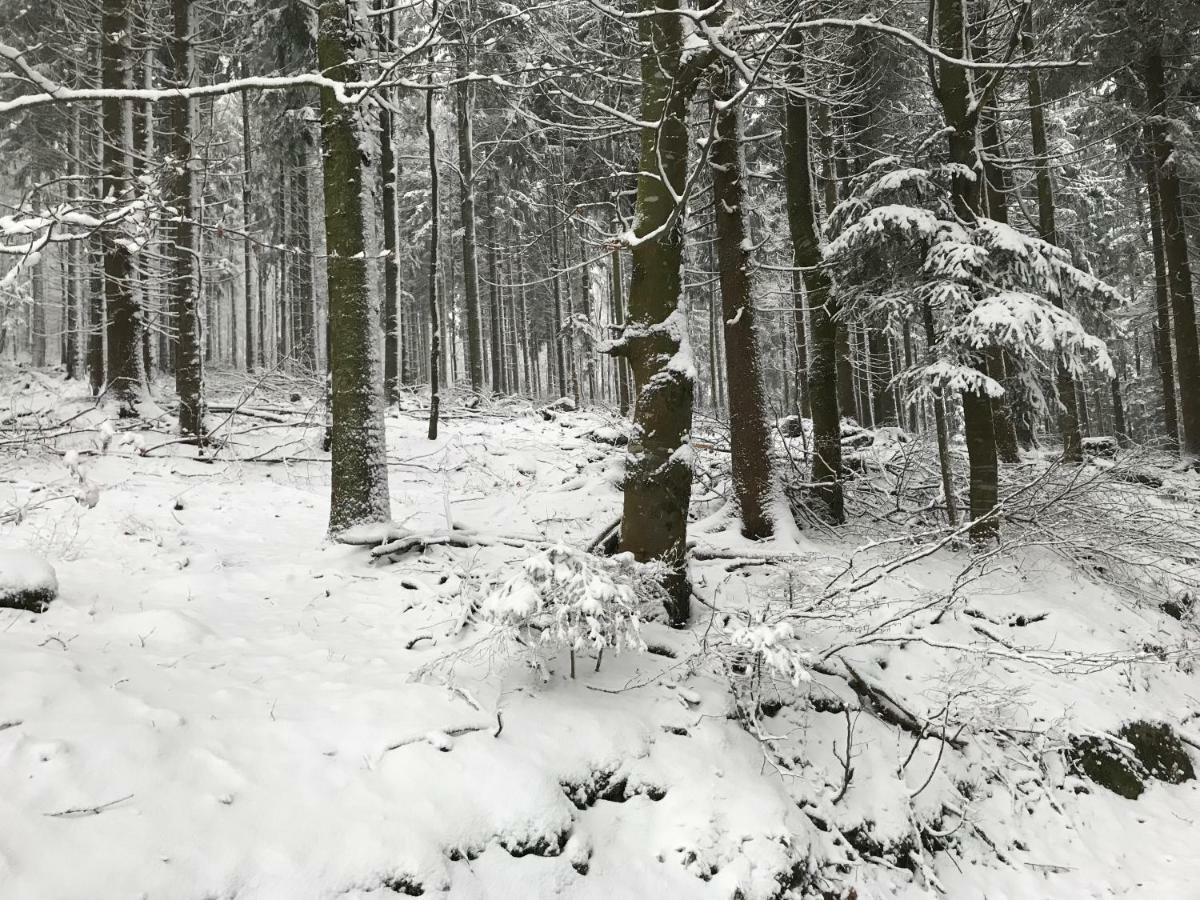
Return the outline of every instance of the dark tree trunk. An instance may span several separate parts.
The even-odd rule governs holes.
[[[254,328],[254,309],[253,245],[250,234],[251,230],[251,198],[252,155],[249,115],[249,92],[243,92],[241,98],[242,150],[243,159],[242,190],[242,215],[243,231],[242,244],[245,318],[244,334],[245,340],[245,367],[247,371],[252,371],[256,365],[253,336]]]
[[[467,361],[471,389],[478,393],[484,386],[482,337],[478,287],[476,244],[475,178],[474,173],[471,98],[470,84],[466,79],[470,62],[465,32],[458,60],[456,96],[458,151],[460,182],[460,212],[463,235],[463,275],[467,325]]]
[[[1035,160],[1035,178],[1038,198],[1039,232],[1042,239],[1057,246],[1058,240],[1055,218],[1055,207],[1047,144],[1044,109],[1039,70],[1030,67],[1027,72],[1032,147]],[[1063,461],[1070,463],[1082,462],[1082,448],[1078,410],[1076,405],[1074,380],[1061,363],[1056,366],[1056,391],[1061,408],[1058,420],[1063,442]],[[1026,55],[1031,56],[1034,50],[1033,9],[1025,15],[1026,26],[1022,33],[1022,46]],[[1062,309],[1062,301],[1055,297],[1054,303]]]
[[[1155,277],[1155,346],[1163,399],[1164,421],[1164,433],[1170,450],[1178,450],[1179,432],[1174,368],[1173,327],[1171,319],[1171,304],[1163,238],[1157,181],[1151,169],[1146,174],[1149,201],[1152,247]]]
[[[1180,386],[1178,410],[1181,428],[1180,457],[1186,464],[1200,466],[1200,341],[1197,334],[1194,297],[1179,174],[1174,157],[1176,151],[1170,140],[1163,120],[1169,113],[1166,99],[1162,56],[1156,51],[1150,51],[1144,62],[1147,97],[1151,119],[1148,126],[1163,229],[1163,242],[1172,312],[1175,360]]]
[[[797,404],[798,414],[804,417],[811,417],[810,391],[808,380],[808,347],[807,304],[801,274],[797,269],[793,268],[791,278],[795,341],[795,353]]]
[[[732,65],[725,65],[714,74],[712,115],[717,116],[715,137],[711,152],[711,170],[726,352],[726,371],[730,392],[730,423],[733,487],[741,518],[743,535],[753,539],[767,538],[773,533],[772,500],[771,437],[767,427],[763,377],[757,337],[746,212],[746,198],[740,148],[740,110],[736,104],[719,110],[734,97],[739,83]]]
[[[193,102],[184,96],[171,99],[171,153],[173,165],[170,182],[171,204],[177,209],[171,248],[171,296],[177,334],[177,346],[175,356],[175,380],[179,403],[179,425],[182,434],[203,438],[205,433],[202,361],[200,350],[200,323],[197,296],[197,260],[192,135]],[[192,0],[173,0],[173,38],[171,47],[175,84],[180,87],[190,85],[193,76],[192,41]]]
[[[490,326],[491,384],[493,393],[504,393],[506,388],[505,381],[503,343],[503,322],[497,265],[498,216],[491,214],[488,247]],[[495,190],[490,205],[494,208]]]
[[[558,248],[558,230],[554,222],[554,215],[552,210],[550,223],[551,255],[550,263],[552,278],[552,324],[554,331],[554,356],[556,379],[556,391],[560,397],[565,396],[567,391],[566,383],[566,361],[563,343],[563,325],[560,270]]]
[[[869,329],[866,334],[869,352],[873,398],[872,397],[874,426],[878,427],[898,425],[897,413],[891,386],[892,372],[891,352],[887,333],[876,329]]]
[[[131,417],[137,415],[135,406],[144,382],[141,348],[141,315],[132,288],[133,271],[130,250],[114,227],[103,233],[104,258],[103,275],[104,294],[107,313],[107,366],[108,388],[119,407],[119,415]],[[129,140],[123,100],[107,97],[102,100],[103,156],[103,194],[116,199],[123,198],[128,179],[126,148]],[[103,88],[115,90],[125,88],[130,18],[126,0],[103,0],[101,34],[101,79]]]
[[[431,218],[428,281],[428,304],[430,324],[429,335],[429,373],[431,400],[428,428],[428,439],[433,440],[437,438],[440,406],[439,380],[440,346],[441,338],[437,291],[439,280],[438,272],[440,219],[438,168],[436,150],[436,135],[433,116],[433,92],[432,87],[426,91],[425,122],[428,150],[430,185],[430,214]]]
[[[399,401],[399,307],[398,200],[399,168],[395,157],[392,114],[386,102],[379,105],[379,137],[381,149],[381,164],[384,260],[383,326],[384,330],[384,388],[386,401],[391,404]],[[395,27],[394,13],[388,13],[387,36],[390,40]],[[385,93],[385,100],[393,100],[394,92]],[[381,2],[380,7],[387,5]]]
[[[329,360],[331,375],[331,494],[329,530],[332,535],[362,523],[386,521],[391,517],[384,429],[381,361],[379,357],[377,314],[368,286],[365,250],[362,165],[366,155],[360,139],[363,127],[357,107],[340,105],[331,87],[320,89],[329,316]],[[351,0],[323,0],[318,10],[318,65],[329,77],[354,82],[359,74],[354,60]]]
[[[808,102],[797,90],[785,94],[784,151],[788,221],[793,245],[793,263],[802,272],[811,333],[808,380],[813,427],[813,453],[811,478],[830,518],[836,523],[844,520],[844,506],[841,479],[841,458],[838,359],[836,309],[827,272],[822,266],[818,234],[817,202],[813,192],[810,153],[810,122]],[[790,81],[797,86],[805,83],[802,51],[797,49],[792,61]]]
[[[614,248],[611,254],[611,290],[613,322],[619,328],[623,327],[625,318],[624,311],[623,281],[620,248]],[[630,391],[628,367],[625,359],[617,357],[614,361],[616,367],[619,411],[623,417],[630,413]]]
[[[948,60],[938,60],[936,92],[947,126],[950,160],[959,167],[953,177],[952,198],[956,215],[963,221],[974,222],[977,217],[976,200],[978,193],[970,175],[975,169],[975,148],[978,117],[971,77],[967,69]],[[993,512],[998,496],[998,468],[991,400],[981,392],[965,391],[962,396],[964,416],[964,429],[969,458],[971,533],[972,540],[984,541],[999,535],[999,523]],[[961,59],[965,54],[963,0],[943,0],[938,6],[936,27],[939,49],[950,58]],[[974,364],[980,372],[986,372],[986,361],[982,357]]]
[[[673,365],[686,339],[687,317],[681,304],[682,216],[673,195],[681,194],[686,183],[689,141],[687,113],[700,71],[687,71],[694,61],[683,63],[684,32],[679,0],[639,0],[641,51],[641,119],[659,125],[641,128],[640,174],[638,180],[628,324],[622,345],[631,363],[637,396],[625,478],[621,547],[640,561],[660,560],[667,567],[668,615],[673,623],[683,623],[689,618],[691,589],[686,567],[686,527],[693,473],[688,452],[694,391],[690,365]]]

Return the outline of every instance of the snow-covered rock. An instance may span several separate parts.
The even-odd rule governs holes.
[[[57,595],[58,585],[54,569],[43,558],[25,550],[0,550],[0,607],[20,609],[35,612],[42,612]]]

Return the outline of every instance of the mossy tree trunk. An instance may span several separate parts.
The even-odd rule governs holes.
[[[324,87],[320,90],[329,317],[329,352],[332,420],[331,443],[332,480],[329,530],[332,535],[362,523],[386,521],[391,517],[383,416],[382,379],[376,307],[369,288],[366,268],[363,170],[364,152],[358,108],[340,104],[332,88]],[[323,0],[318,9],[318,62],[321,70],[332,78],[350,82],[358,79],[351,3],[347,0]]]
[[[691,588],[686,565],[686,526],[693,476],[689,448],[694,389],[694,371],[687,344],[687,316],[681,302],[681,273],[683,238],[681,202],[686,180],[689,147],[687,113],[703,65],[695,58],[683,63],[684,32],[679,0],[639,0],[639,34],[641,41],[641,120],[654,125],[642,128],[627,325],[618,348],[630,361],[636,399],[624,486],[621,547],[640,561],[660,560],[667,567],[668,615],[674,624],[688,620]]]
[[[741,142],[740,107],[734,99],[739,84],[733,65],[723,63],[712,75],[712,113],[717,120],[710,160],[726,354],[726,372],[730,393],[730,425],[733,487],[739,509],[743,535],[755,539],[768,538],[774,531],[771,504],[773,488],[771,461],[771,439],[766,420],[766,406],[754,304]]]

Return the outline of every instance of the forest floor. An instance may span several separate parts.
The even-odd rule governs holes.
[[[1121,726],[1136,719],[1169,725],[1195,761],[1200,740],[1200,675],[1193,669],[1197,632],[1190,594],[1200,555],[1197,477],[1153,467],[1152,485],[1107,478],[1104,461],[1066,476],[1036,458],[1019,467],[1027,503],[1009,510],[1011,540],[993,553],[974,554],[887,492],[899,479],[926,480],[892,434],[861,453],[864,478],[850,496],[855,525],[837,532],[811,523],[768,544],[742,540],[724,510],[728,460],[718,429],[698,443],[694,625],[678,631],[648,620],[641,629],[650,652],[576,656],[519,646],[475,614],[484,595],[553,543],[588,547],[619,514],[623,451],[610,443],[621,427],[606,411],[541,415],[529,404],[450,410],[433,443],[417,405],[387,414],[392,501],[396,520],[417,534],[446,534],[448,519],[471,540],[381,556],[326,540],[328,466],[313,388],[277,379],[247,398],[247,381],[215,377],[212,397],[220,447],[203,454],[173,440],[166,422],[119,422],[53,374],[7,371],[0,406],[0,547],[33,549],[56,567],[60,596],[42,615],[0,609],[0,897],[4,900],[325,900],[417,895],[459,898],[988,898],[1200,898],[1200,782],[1129,762],[1145,792],[1129,800],[1083,776],[1082,746],[1122,755],[1136,739]],[[792,623],[806,663],[795,685],[744,653],[745,622]],[[802,453],[801,441],[779,441],[780,452]]]

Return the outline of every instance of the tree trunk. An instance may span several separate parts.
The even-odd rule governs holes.
[[[200,350],[200,325],[197,292],[197,265],[192,135],[193,131],[193,101],[185,97],[171,98],[171,153],[173,166],[169,183],[170,201],[176,212],[171,249],[171,299],[177,334],[175,358],[175,380],[179,403],[179,425],[182,434],[201,438],[205,435],[202,361]],[[179,88],[190,85],[193,77],[192,20],[192,0],[173,0],[173,38],[171,46],[174,82]]]
[[[718,118],[710,157],[722,307],[726,345],[726,371],[730,392],[730,423],[733,487],[741,518],[743,535],[752,539],[767,538],[773,533],[771,439],[767,425],[762,368],[757,337],[746,210],[746,196],[740,146],[740,107],[730,105],[739,85],[732,65],[723,65],[712,77],[712,114]]]
[[[554,357],[556,377],[556,390],[560,398],[567,393],[566,381],[566,362],[563,344],[563,325],[560,270],[558,248],[558,230],[554,223],[554,215],[552,210],[549,230],[551,243],[551,253],[550,264],[552,279],[552,323],[554,331]]]
[[[1152,249],[1155,277],[1155,345],[1163,398],[1164,420],[1164,432],[1169,450],[1178,451],[1179,431],[1174,366],[1173,333],[1170,304],[1170,295],[1164,247],[1157,181],[1152,170],[1146,171],[1151,229]]]
[[[694,392],[693,373],[687,342],[687,314],[682,304],[681,279],[683,241],[682,210],[675,207],[686,183],[689,142],[687,112],[699,71],[690,72],[682,61],[684,32],[679,0],[639,0],[639,34],[641,41],[641,120],[655,125],[642,128],[629,305],[629,321],[621,345],[631,364],[637,396],[625,475],[621,546],[641,562],[660,560],[667,568],[668,615],[673,623],[684,623],[689,616],[691,590],[686,567],[686,528],[692,478],[689,442]]]
[[[493,212],[489,217],[488,249],[490,326],[491,384],[493,394],[506,392],[503,344],[503,320],[501,306],[502,301],[498,286],[497,255],[496,247],[498,236],[498,218],[494,213],[495,193],[493,184],[493,195],[490,199]]]
[[[1170,140],[1163,120],[1169,113],[1166,100],[1162,56],[1156,51],[1149,51],[1144,63],[1147,95],[1151,119],[1147,125],[1152,151],[1163,229],[1163,240],[1171,302],[1175,359],[1180,386],[1178,411],[1182,430],[1179,456],[1187,465],[1200,466],[1200,343],[1197,336],[1194,296],[1179,175],[1174,157],[1175,149]]]
[[[132,289],[133,274],[130,250],[121,238],[117,226],[103,232],[103,286],[107,317],[107,369],[108,387],[122,417],[131,417],[137,414],[135,406],[144,382],[140,335],[141,317]],[[107,96],[102,101],[103,154],[103,194],[117,203],[124,194],[128,180],[126,148],[128,144],[127,123],[123,100]],[[103,88],[113,90],[125,89],[130,21],[126,0],[103,0],[101,32],[101,80]]]
[[[951,162],[959,166],[953,178],[952,197],[955,213],[962,221],[973,222],[977,219],[976,201],[977,191],[970,175],[974,170],[978,107],[974,105],[974,90],[968,70],[948,60],[940,60],[936,66],[938,77],[936,92],[946,123]],[[976,541],[985,541],[999,535],[999,522],[992,514],[998,495],[998,474],[997,453],[991,401],[983,392],[963,391],[964,429],[969,458],[970,488],[971,538]],[[961,59],[965,54],[963,0],[943,0],[938,6],[936,27],[939,49],[950,58]],[[979,371],[986,372],[986,362],[981,357],[975,364]]]
[[[1039,232],[1042,239],[1057,246],[1058,240],[1055,219],[1055,205],[1049,163],[1044,111],[1039,70],[1031,67],[1027,72],[1032,147],[1035,160],[1035,178],[1038,198]],[[1069,463],[1082,463],[1082,441],[1073,379],[1060,361],[1056,368],[1056,391],[1060,405],[1059,426],[1063,441],[1063,461]],[[1022,33],[1022,46],[1026,56],[1032,56],[1034,45],[1033,9],[1030,9],[1025,17],[1026,26]],[[1062,300],[1054,298],[1054,304],[1063,309]]]
[[[808,370],[808,318],[805,294],[801,273],[794,267],[791,274],[791,294],[793,307],[792,311],[795,347],[795,385],[797,414],[807,418],[811,418],[811,408],[809,400]]]
[[[620,248],[613,248],[611,255],[611,288],[613,323],[620,329],[624,324],[624,302],[621,252]],[[616,367],[619,411],[623,417],[630,413],[630,395],[629,374],[627,364],[624,358],[616,358],[614,362]]]
[[[433,440],[437,439],[440,404],[439,379],[439,366],[441,349],[440,320],[438,305],[438,274],[440,217],[438,168],[436,152],[436,136],[433,117],[433,85],[426,91],[425,122],[428,150],[430,185],[430,214],[431,218],[428,281],[428,299],[430,324],[429,353],[429,373],[431,401],[428,428],[428,439]]]
[[[828,274],[822,267],[819,240],[817,202],[813,192],[810,156],[810,120],[808,102],[797,89],[785,94],[784,154],[788,220],[793,246],[794,265],[802,272],[811,333],[808,384],[813,427],[813,453],[811,478],[830,518],[839,523],[845,518],[841,478],[841,453],[836,308]],[[805,84],[802,50],[798,47],[794,50],[790,80],[794,86]]]
[[[470,83],[466,80],[469,64],[469,54],[466,35],[464,30],[462,47],[458,56],[456,95],[457,128],[460,183],[460,209],[462,232],[464,297],[466,306],[467,334],[466,351],[471,390],[477,393],[484,388],[483,355],[478,287],[476,247],[475,179],[474,174],[472,121]]]
[[[245,345],[245,371],[252,371],[256,364],[254,351],[253,330],[254,319],[253,308],[253,246],[250,235],[251,229],[251,192],[252,156],[249,115],[249,92],[242,92],[241,99],[242,147],[243,161],[242,188],[242,218],[243,230],[242,245],[245,317],[244,329]]]
[[[390,520],[390,504],[381,389],[382,375],[377,336],[377,312],[369,290],[365,254],[365,224],[363,204],[363,145],[357,107],[341,106],[331,88],[320,89],[329,313],[332,429],[331,438],[331,494],[329,530],[332,535],[358,524]],[[318,65],[329,77],[356,82],[359,73],[353,59],[353,12],[350,0],[323,0],[318,10]]]

